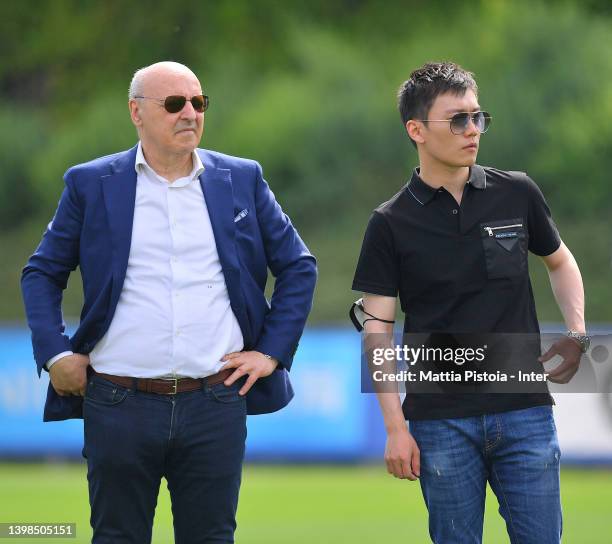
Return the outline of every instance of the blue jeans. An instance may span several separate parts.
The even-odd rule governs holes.
[[[175,542],[181,544],[234,542],[235,521],[246,435],[246,399],[237,394],[243,379],[227,387],[222,383],[194,391],[168,395],[141,392],[119,386],[94,375],[89,377],[84,402],[84,442],[83,455],[87,458],[93,544],[151,543],[154,514],[161,478],[166,477],[172,505]]]
[[[451,419],[410,421],[410,430],[420,449],[421,457],[421,488],[429,514],[429,533],[435,544],[463,544],[482,543],[482,538],[486,485],[488,481],[499,502],[499,511],[506,523],[511,544],[558,544],[561,538],[562,518],[560,499],[559,470],[560,453],[551,406],[538,406],[530,408],[480,416]]]

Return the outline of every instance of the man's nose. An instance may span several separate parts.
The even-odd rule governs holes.
[[[186,119],[195,119],[197,115],[197,113],[194,108],[190,100],[186,100],[186,102],[183,108],[180,113],[180,117]]]
[[[466,135],[472,136],[473,135],[480,134],[480,130],[477,126],[472,116],[468,116],[468,123],[464,133]]]

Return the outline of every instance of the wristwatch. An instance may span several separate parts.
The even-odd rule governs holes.
[[[264,353],[262,353],[263,356],[268,359],[272,361],[277,363],[278,365],[278,360],[271,356],[271,355]]]
[[[569,338],[573,338],[579,343],[581,348],[581,352],[584,353],[589,349],[591,338],[588,334],[581,334],[577,332],[569,330],[566,334]]]

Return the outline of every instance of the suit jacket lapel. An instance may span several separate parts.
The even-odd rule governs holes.
[[[137,175],[135,169],[136,146],[111,163],[111,174],[102,177],[102,187],[113,247],[113,291],[111,301],[111,308],[113,312],[125,278],[130,249],[134,214]]]
[[[242,294],[240,280],[240,265],[236,248],[234,214],[234,197],[230,170],[218,168],[216,162],[209,154],[202,150],[198,150],[205,168],[199,178],[209,215],[219,258],[225,279],[232,309],[241,327],[246,347],[250,347],[251,341],[250,327]]]
[[[199,179],[209,215],[221,264],[224,271],[229,270],[239,272],[239,265],[235,245],[234,201],[230,170],[217,168],[204,152],[200,154],[205,168]]]

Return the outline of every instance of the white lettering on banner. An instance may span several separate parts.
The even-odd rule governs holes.
[[[44,379],[39,379],[31,364],[27,364],[28,370],[24,364],[20,362],[13,365],[6,365],[0,377],[0,411],[14,415],[25,414],[32,412],[39,414],[43,407],[46,397],[48,378]],[[19,368],[19,370],[8,372],[9,368]]]

